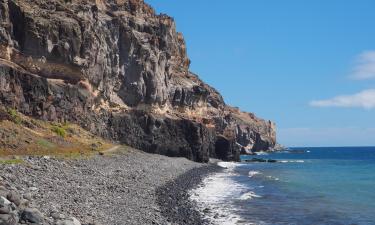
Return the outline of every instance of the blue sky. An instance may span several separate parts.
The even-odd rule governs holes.
[[[175,18],[177,25],[177,30],[183,33],[187,42],[188,54],[192,62],[191,70],[220,91],[228,104],[256,113],[260,117],[276,121],[278,128],[278,142],[290,146],[344,146],[375,145],[375,12],[375,0],[305,0],[239,0],[233,1],[217,0],[145,0],[160,13],[166,13]]]

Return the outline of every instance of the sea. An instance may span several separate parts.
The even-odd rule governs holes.
[[[352,224],[365,225],[375,225],[375,147],[315,147],[313,148],[292,148],[288,150],[275,153],[264,153],[254,156],[241,156],[242,162],[237,163],[225,162],[219,162],[219,166],[226,168],[222,172],[214,174],[206,178],[200,186],[191,191],[191,199],[196,202],[203,216],[214,224],[226,225],[239,224],[243,225],[247,224],[274,225],[283,224],[294,225],[317,225],[321,224],[334,225],[348,225]],[[253,158],[276,159],[277,163],[263,162],[245,162]]]

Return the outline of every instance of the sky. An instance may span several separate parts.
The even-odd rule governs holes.
[[[187,44],[188,55],[191,60],[191,71],[200,75],[202,79],[220,91],[227,104],[239,107],[243,110],[253,112],[260,117],[274,121],[277,125],[278,142],[287,146],[375,146],[375,0],[282,0],[157,0],[144,0],[155,8],[158,13],[166,13],[175,19],[178,31],[183,33]]]

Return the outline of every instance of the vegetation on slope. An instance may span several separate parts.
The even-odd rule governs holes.
[[[53,155],[65,157],[74,157],[82,155],[88,155],[97,153],[112,147],[114,145],[90,133],[77,125],[68,123],[60,123],[37,120],[24,115],[13,109],[0,108],[0,157],[2,160],[0,163],[7,163],[19,160],[15,159],[9,159],[10,156],[35,155]]]

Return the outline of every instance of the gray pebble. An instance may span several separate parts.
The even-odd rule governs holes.
[[[55,224],[58,225],[81,225],[81,224],[76,218],[72,217],[71,218],[64,220],[59,221]]]
[[[171,158],[159,155],[145,153],[140,151],[126,148],[126,154],[118,154],[106,157],[96,156],[89,158],[72,160],[46,159],[42,157],[30,157],[26,159],[27,163],[12,166],[6,165],[0,165],[0,176],[12,177],[12,199],[20,198],[20,207],[16,207],[12,212],[19,211],[22,223],[43,223],[43,225],[76,225],[80,224],[91,225],[107,224],[112,225],[131,225],[172,224],[168,216],[171,212],[160,206],[159,200],[163,199],[168,202],[173,201],[168,199],[170,193],[176,194],[173,188],[160,194],[156,192],[172,180],[195,168],[207,167],[205,165],[193,162],[183,158]],[[170,208],[176,213],[181,205],[174,205]],[[27,200],[29,206],[25,205]],[[44,218],[43,214],[49,216]],[[67,219],[73,217],[77,219]],[[6,187],[7,191],[11,190]]]

